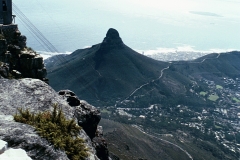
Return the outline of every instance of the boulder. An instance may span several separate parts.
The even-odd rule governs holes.
[[[98,126],[98,122],[99,123],[101,118],[100,111],[96,108],[85,101],[83,100],[79,100],[75,93],[69,90],[62,90],[58,92],[62,97],[62,98],[70,104],[75,110],[74,115],[77,119],[78,120],[78,124],[83,127],[84,130],[87,134],[92,140],[93,147],[96,149],[96,153],[98,157],[101,160],[107,160],[111,159],[109,156],[109,152],[107,147],[107,143],[103,136],[103,130],[101,126]]]
[[[91,139],[95,137],[95,135],[97,128],[99,121],[100,123],[101,116],[100,112],[98,109],[91,105],[86,102],[87,101],[79,100],[78,98],[75,94],[75,93],[69,90],[62,90],[58,92],[62,97],[62,98],[68,102],[68,104],[75,108],[74,116],[78,119],[78,124],[83,127],[83,128],[88,135]]]
[[[69,105],[73,107],[74,106],[79,106],[80,105],[80,101],[76,95],[75,94],[75,93],[69,90],[62,90],[58,92],[60,96],[61,95],[65,100],[66,98],[66,102],[67,101]]]
[[[43,111],[49,110],[53,110],[52,104],[58,104],[59,107],[62,108],[66,118],[70,119],[74,118],[75,112],[76,112],[74,107],[69,106],[67,102],[60,96],[48,85],[41,80],[35,79],[26,78],[26,79],[15,80],[15,79],[10,80],[8,79],[0,79],[0,127],[0,138],[8,143],[9,147],[16,149],[20,148],[25,150],[28,156],[35,160],[68,160],[67,156],[63,151],[56,149],[45,139],[40,137],[32,126],[26,124],[20,123],[14,121],[12,116],[17,112],[17,108],[29,109],[31,113],[32,112],[37,113]],[[90,160],[98,160],[95,149],[92,145],[92,141],[83,129],[78,135],[85,140],[85,144],[89,151],[88,150],[89,156],[85,159]],[[75,118],[77,122],[82,119],[80,118],[79,120]],[[82,114],[86,116],[86,113]],[[80,116],[79,109],[78,111]]]
[[[90,138],[92,139],[96,136],[95,135],[97,128],[99,121],[100,123],[101,117],[100,111],[93,106],[89,104],[85,101],[81,100],[80,102],[80,106],[76,106],[74,115],[78,120],[78,124],[83,127],[83,128]]]

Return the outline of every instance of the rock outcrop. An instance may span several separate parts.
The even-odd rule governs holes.
[[[2,34],[0,34],[0,61],[8,64],[9,66],[8,71],[11,76],[15,78],[20,78],[18,77],[27,78],[35,78],[48,82],[47,77],[46,79],[47,72],[44,66],[42,57],[30,48],[29,49],[26,45],[26,40],[27,40],[26,36],[21,35],[21,33],[18,29],[17,25],[7,25],[2,28]],[[10,77],[8,76],[10,75],[6,76],[4,74],[0,74],[5,77]]]
[[[118,31],[116,29],[110,28],[107,32],[106,36],[101,44],[100,49],[100,51],[106,51],[110,49],[120,49],[124,47],[124,44],[122,40],[119,35]]]
[[[92,141],[93,146],[96,150],[96,153],[98,157],[102,160],[109,160],[109,154],[106,141],[105,140],[103,136],[103,130],[101,126],[98,126],[99,121],[100,123],[101,118],[100,111],[93,106],[82,100],[79,100],[75,93],[69,90],[62,90],[58,92],[67,103],[72,106],[75,110],[74,115],[77,119],[78,120],[78,124],[83,127],[84,131],[85,131]]]
[[[98,69],[100,67],[101,63],[105,61],[105,55],[106,57],[108,53],[115,49],[122,49],[126,46],[125,45],[119,35],[118,31],[116,29],[110,28],[107,32],[106,36],[103,41],[100,45],[99,49],[98,50],[95,54],[94,58],[93,58],[95,62],[95,69]]]
[[[103,136],[103,130],[101,126],[98,126],[96,133],[96,135],[93,139],[92,142],[93,140],[93,145],[96,150],[97,156],[102,160],[108,160],[109,158],[109,153],[106,140],[105,139]]]
[[[62,151],[54,148],[46,139],[42,138],[38,135],[33,127],[26,124],[15,122],[12,115],[16,114],[17,108],[29,109],[32,112],[37,113],[43,111],[49,110],[53,110],[52,104],[57,103],[62,109],[66,117],[70,119],[74,117],[76,110],[76,108],[68,105],[67,101],[60,96],[49,86],[45,83],[39,80],[35,79],[26,78],[26,79],[15,80],[15,79],[10,80],[8,79],[0,79],[0,91],[1,95],[0,100],[0,139],[1,139],[7,142],[9,147],[16,149],[20,148],[25,150],[28,156],[29,156],[33,159],[40,160],[68,160],[66,154]],[[92,141],[83,129],[78,135],[85,140],[85,145],[89,150],[89,156],[86,158],[89,160],[96,160],[100,159],[97,156],[96,151],[92,144]],[[79,119],[75,118],[78,123]],[[81,117],[78,110],[79,117]],[[88,124],[91,125],[91,122]],[[83,113],[83,117],[85,116]]]

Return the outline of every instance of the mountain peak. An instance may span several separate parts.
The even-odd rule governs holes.
[[[100,50],[118,49],[123,48],[124,44],[122,40],[119,35],[118,31],[116,29],[110,28],[107,33],[106,36],[103,41],[101,45]]]
[[[120,38],[119,35],[118,31],[116,29],[110,28],[107,33],[106,35],[106,39],[107,38],[115,39]]]

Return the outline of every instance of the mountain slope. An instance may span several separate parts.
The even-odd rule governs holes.
[[[92,46],[91,48],[78,50],[69,55],[60,58],[52,57],[50,61],[54,61],[56,65],[48,62],[46,66],[48,70],[48,78],[51,79],[50,84],[54,89],[58,90],[64,88],[73,89],[78,96],[91,102],[97,99],[103,102],[113,100],[112,104],[114,104],[117,99],[127,97],[137,88],[142,85],[158,78],[161,74],[161,70],[167,67],[169,63],[154,60],[144,56],[132,50],[123,43],[116,30],[110,29],[108,32],[106,37],[102,43]]]
[[[52,57],[45,61],[48,72],[48,77],[50,80],[50,84],[55,90],[66,89],[72,89],[81,99],[85,99],[95,106],[107,106],[130,107],[147,107],[151,104],[160,104],[169,106],[181,104],[195,106],[211,106],[212,103],[201,98],[197,94],[193,94],[192,90],[201,91],[202,85],[200,79],[205,78],[221,83],[220,79],[225,76],[236,77],[240,74],[240,64],[238,63],[240,59],[239,52],[234,52],[219,54],[211,54],[192,61],[187,61],[165,62],[157,61],[142,55],[136,52],[124,44],[118,33],[115,29],[109,29],[102,43],[94,45],[90,48],[77,50],[69,55],[60,55]]]
[[[240,62],[239,64],[240,56],[240,52],[234,51],[232,52],[217,54],[210,54],[200,58],[193,61],[181,62],[174,62],[172,66],[172,68],[176,68],[176,71],[180,72],[183,74],[187,74],[192,76],[196,78],[199,78],[199,76],[204,77],[216,78],[217,77],[228,77],[235,78],[239,76],[240,72]]]
[[[219,158],[214,157],[211,152],[207,149],[197,145],[198,140],[194,141],[190,138],[183,141],[182,137],[178,137],[176,133],[171,134],[167,135],[163,135],[152,137],[148,135],[143,133],[129,125],[120,123],[106,119],[102,119],[100,123],[104,128],[104,134],[108,143],[109,152],[117,156],[121,159],[128,160],[140,159],[140,158],[144,159],[155,160],[171,160],[175,159],[188,160],[190,159],[187,154],[172,144],[176,145],[179,146],[188,152],[194,160],[202,160],[206,159],[211,160],[216,160]],[[168,141],[173,143],[171,144],[165,142]],[[162,138],[164,140],[158,140]],[[222,157],[223,159],[226,157]]]

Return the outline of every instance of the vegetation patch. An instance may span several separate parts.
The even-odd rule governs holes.
[[[219,96],[215,95],[211,95],[207,98],[212,101],[217,101],[215,100],[219,99]]]
[[[202,96],[206,96],[207,94],[207,92],[202,92],[204,91],[200,92],[201,97]]]
[[[237,103],[240,103],[240,100],[235,97],[231,99]]]
[[[102,108],[101,113],[111,114],[111,111],[108,111],[107,109],[103,109]]]
[[[81,127],[76,124],[74,119],[70,120],[67,120],[64,115],[61,109],[58,108],[57,105],[54,105],[54,109],[52,113],[48,111],[42,112],[37,113],[39,114],[30,113],[29,109],[23,110],[22,108],[18,109],[19,113],[19,114],[14,115],[14,119],[15,121],[31,125],[35,127],[39,135],[45,138],[55,146],[55,147],[65,151],[70,160],[74,160],[85,159],[88,155],[87,151],[89,150],[84,146],[84,141],[82,138],[78,137],[78,135],[81,129]]]
[[[216,88],[219,89],[223,89],[223,87],[219,85],[216,85]]]

